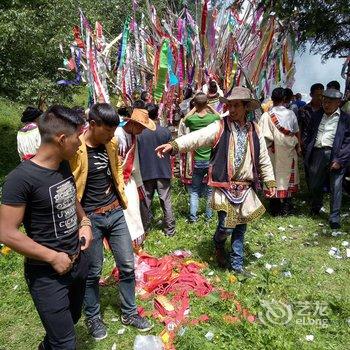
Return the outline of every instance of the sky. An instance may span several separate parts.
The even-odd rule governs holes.
[[[323,63],[322,62],[320,53],[316,55],[310,54],[307,50],[305,53],[297,53],[296,58],[296,70],[295,81],[294,85],[292,89],[294,93],[300,92],[305,94],[304,97],[308,97],[309,91],[310,86],[314,83],[319,82],[325,85],[332,80],[337,80],[341,85],[341,90],[343,93],[345,84],[345,80],[341,78],[341,70],[345,59],[329,59]]]

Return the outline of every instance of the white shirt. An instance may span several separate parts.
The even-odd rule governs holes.
[[[17,148],[19,156],[21,160],[25,157],[29,155],[33,156],[36,154],[39,147],[41,143],[41,138],[39,130],[35,123],[29,123],[19,130],[17,134]]]
[[[340,109],[338,108],[331,116],[327,116],[325,113],[323,116],[319,126],[315,144],[316,149],[317,148],[328,147],[333,147],[333,144],[338,125],[340,114]]]
[[[291,132],[296,133],[300,130],[299,129],[297,118],[295,114],[292,110],[290,110],[283,106],[276,106],[272,107],[271,112],[276,116],[278,120],[280,125]]]

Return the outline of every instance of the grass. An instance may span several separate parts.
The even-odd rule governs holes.
[[[350,240],[349,234],[333,237],[327,226],[327,216],[316,219],[308,217],[308,199],[304,190],[295,200],[297,215],[286,218],[273,218],[266,214],[259,220],[249,225],[245,240],[245,264],[257,276],[249,280],[232,282],[228,272],[217,267],[213,254],[212,235],[215,229],[215,218],[207,226],[203,219],[190,227],[185,220],[187,209],[187,196],[183,188],[174,182],[173,201],[177,222],[177,232],[174,238],[165,238],[157,226],[152,230],[145,243],[145,249],[148,253],[160,257],[176,249],[190,249],[195,260],[205,262],[209,265],[203,272],[216,288],[222,288],[236,293],[236,298],[255,315],[261,313],[261,319],[267,319],[263,301],[276,301],[292,307],[293,318],[288,324],[282,324],[284,314],[280,304],[274,311],[276,317],[272,319],[276,324],[258,322],[251,324],[244,322],[232,325],[224,322],[223,316],[237,314],[233,302],[221,300],[215,292],[206,298],[200,300],[191,294],[190,317],[194,318],[202,314],[209,314],[209,322],[187,327],[184,335],[176,337],[175,347],[179,350],[232,349],[253,350],[259,349],[298,350],[334,350],[349,349],[350,292],[350,260],[330,257],[328,252],[331,247],[339,248],[344,258],[345,248],[340,244],[345,240]],[[23,258],[12,251],[9,255],[0,256],[0,296],[1,300],[0,327],[0,350],[27,349],[36,349],[44,334],[40,321],[28,292],[23,276]],[[102,311],[108,327],[109,338],[97,343],[90,340],[82,319],[77,326],[79,350],[110,350],[115,342],[118,349],[133,349],[134,338],[138,333],[130,328],[122,335],[116,335],[121,326],[120,322],[112,320],[120,316],[118,292],[115,287],[103,287],[101,291]],[[16,129],[22,107],[0,99],[2,114],[0,122],[1,140],[1,151],[0,184],[6,173],[18,163],[15,142]],[[106,276],[113,266],[112,256],[107,252],[104,272]],[[156,321],[151,334],[159,334],[164,326]],[[343,221],[343,232],[349,233],[350,222],[347,216]],[[157,200],[154,207],[156,213],[155,223],[162,217]],[[327,328],[313,323],[321,319],[326,319]],[[147,309],[152,308],[152,302],[137,302]],[[214,333],[212,341],[206,340],[205,334],[210,331]],[[345,198],[344,212],[349,213],[349,201]],[[314,342],[306,342],[306,335],[314,335]],[[326,304],[323,316],[316,308]],[[330,266],[335,272],[329,275],[324,270]],[[264,255],[258,260],[254,255],[257,251]],[[291,278],[284,275],[285,271],[291,271]],[[266,263],[278,266],[266,269]],[[303,305],[309,308],[302,310]]]
[[[212,234],[215,229],[215,219],[208,226],[202,221],[189,227],[185,220],[187,202],[185,191],[176,183],[173,198],[177,220],[177,235],[172,238],[165,238],[158,228],[152,230],[145,244],[145,250],[156,256],[162,256],[176,249],[190,249],[195,260],[209,263],[204,272],[216,287],[235,292],[238,300],[253,313],[264,312],[263,300],[271,301],[275,300],[293,306],[293,319],[287,325],[281,324],[243,323],[231,325],[223,322],[223,315],[228,314],[235,315],[236,311],[232,301],[222,301],[215,293],[201,300],[191,295],[191,318],[207,313],[211,321],[194,326],[187,326],[185,334],[176,338],[176,348],[181,350],[208,349],[314,349],[320,350],[347,349],[348,336],[349,332],[350,304],[349,260],[330,257],[328,251],[332,246],[340,248],[343,255],[345,248],[341,246],[341,242],[350,236],[333,237],[327,227],[326,217],[315,220],[307,216],[308,206],[304,202],[305,196],[300,196],[296,201],[298,215],[285,218],[273,218],[266,214],[263,218],[250,225],[245,240],[246,266],[258,276],[253,279],[231,283],[229,273],[218,268],[213,258]],[[42,338],[44,333],[23,279],[22,257],[14,253],[0,257],[1,274],[0,279],[1,302],[0,331],[0,349],[34,349]],[[117,291],[115,287],[104,287],[101,291],[102,307],[104,318],[108,326],[109,336],[106,340],[97,343],[90,340],[82,320],[78,323],[77,330],[79,340],[78,349],[111,349],[115,342],[118,349],[132,349],[136,331],[129,329],[122,335],[117,335],[117,331],[121,328],[121,323],[111,321],[120,315]],[[113,259],[108,253],[103,273],[107,274],[113,266]],[[309,308],[303,312],[309,313],[304,319],[299,315],[301,306],[306,303]],[[317,306],[326,304],[325,315],[321,317],[317,312]],[[158,334],[164,328],[158,322],[151,334]],[[318,319],[326,319],[327,327],[313,324]],[[205,334],[209,331],[214,332],[213,341],[206,341]],[[162,218],[158,204],[155,204],[156,220]],[[151,302],[138,302],[147,309],[153,308]],[[343,231],[348,233],[349,221],[345,217]],[[307,342],[304,338],[310,334],[314,335],[314,342]],[[327,267],[331,267],[336,271],[330,275],[324,271]],[[269,270],[265,267],[266,263],[279,265]],[[263,257],[258,259],[253,256],[256,251],[262,253]],[[291,277],[285,277],[283,271],[291,271]],[[283,233],[279,229],[282,226],[287,229]],[[213,276],[207,275],[211,271],[215,272]],[[282,321],[277,317],[277,323]]]
[[[23,110],[23,106],[19,104],[11,102],[8,100],[0,97],[0,142],[0,186],[3,181],[6,174],[10,171],[18,164],[20,160],[17,152],[17,148],[16,137],[17,131],[20,127],[20,117]]]

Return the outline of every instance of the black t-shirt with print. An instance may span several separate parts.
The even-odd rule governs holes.
[[[27,235],[36,242],[51,249],[69,254],[74,254],[79,250],[78,227],[78,222],[76,208],[76,189],[74,180],[68,162],[62,162],[57,171],[42,167],[29,160],[23,162],[12,171],[7,177],[3,187],[2,200],[2,204],[11,205],[26,205],[23,222]]]
[[[103,145],[96,148],[87,147],[88,159],[88,174],[84,194],[82,200],[82,205],[86,213],[88,213],[94,210],[108,205],[117,199],[117,196],[111,173],[108,155],[105,146]]]

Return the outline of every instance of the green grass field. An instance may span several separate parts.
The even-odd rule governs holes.
[[[187,196],[185,190],[174,182],[173,200],[177,221],[177,232],[175,237],[167,239],[157,227],[152,230],[145,243],[145,251],[159,257],[178,249],[190,249],[195,260],[208,263],[208,267],[203,272],[215,287],[235,292],[237,300],[255,314],[259,314],[261,321],[252,324],[245,322],[228,325],[223,319],[224,315],[237,315],[233,301],[222,301],[215,292],[202,300],[191,294],[190,319],[208,313],[210,321],[194,326],[187,326],[185,334],[176,337],[175,347],[179,350],[230,349],[251,350],[261,349],[300,350],[304,349],[325,350],[337,350],[350,349],[350,260],[345,258],[345,248],[341,242],[350,240],[349,232],[350,226],[349,216],[343,218],[342,236],[333,237],[327,225],[327,215],[313,220],[308,214],[307,196],[303,190],[296,200],[297,215],[286,218],[272,218],[267,214],[249,226],[245,240],[246,266],[257,276],[249,280],[232,282],[229,272],[217,268],[213,254],[212,235],[215,229],[215,217],[208,227],[203,220],[190,226],[185,221],[187,210]],[[44,334],[41,324],[30,297],[23,276],[23,258],[13,252],[0,258],[0,350],[19,350],[36,349]],[[110,350],[115,342],[117,349],[132,350],[134,339],[138,332],[128,328],[122,336],[116,333],[122,327],[120,321],[114,319],[120,316],[117,287],[104,287],[101,291],[102,308],[105,321],[108,327],[109,337],[101,342],[94,342],[88,336],[83,320],[77,325],[78,349]],[[16,134],[12,127],[4,128],[1,123],[2,136],[7,131],[1,142],[2,149],[0,181],[17,162],[15,143],[11,138]],[[107,253],[104,271],[106,275],[113,266],[112,256]],[[331,247],[338,247],[343,259],[336,259],[328,254]],[[9,118],[19,111],[19,106],[7,106]],[[155,328],[149,333],[155,335],[161,332],[163,325],[155,321]],[[156,215],[155,222],[162,218],[159,206],[156,199],[155,207]],[[349,214],[349,201],[344,199],[343,214]],[[209,342],[204,336],[211,330],[215,337]],[[138,302],[147,309],[152,308],[152,302]],[[8,124],[13,126],[17,123],[15,115]],[[306,335],[314,335],[314,341],[306,341]],[[331,267],[335,273],[329,274],[324,271]],[[258,259],[253,254],[258,252],[264,255]],[[273,309],[266,311],[266,303]],[[288,315],[291,320],[284,324]],[[1,109],[1,120],[5,112]],[[290,311],[286,312],[289,305]]]

